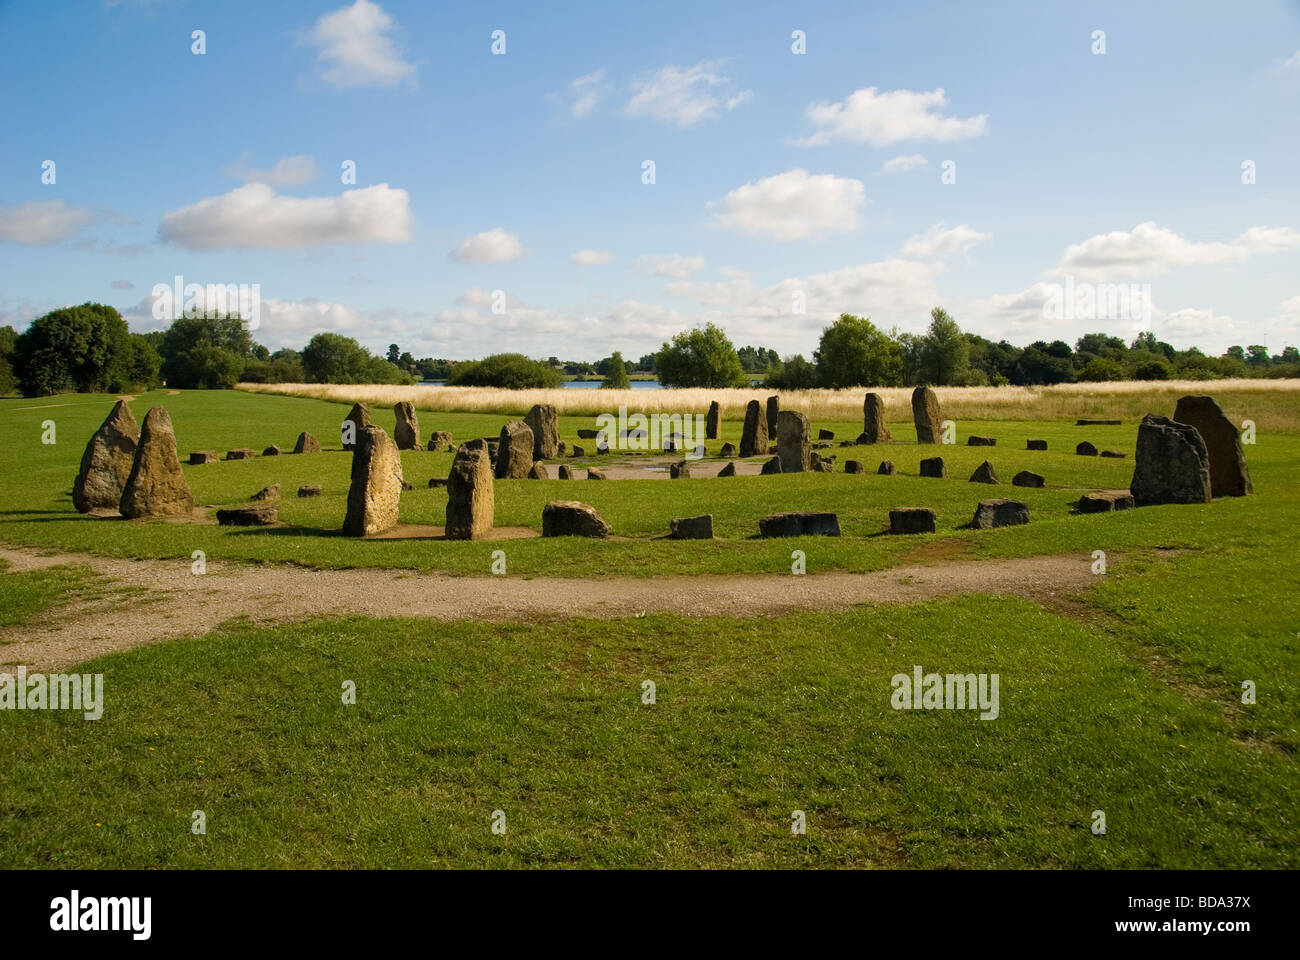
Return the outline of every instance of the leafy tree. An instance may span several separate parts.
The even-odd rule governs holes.
[[[0,327],[0,396],[10,396],[17,392],[17,380],[13,373],[12,366],[12,358],[18,334],[12,326]]]
[[[1162,358],[1154,358],[1142,362],[1134,369],[1134,377],[1139,380],[1148,381],[1169,379],[1171,372],[1169,363]]]
[[[668,387],[712,387],[717,388],[741,386],[748,382],[734,347],[721,328],[708,322],[705,326],[678,333],[670,343],[664,343],[654,360],[660,381]]]
[[[818,374],[816,366],[808,361],[801,355],[787,356],[780,367],[768,374],[766,385],[775,389],[788,390],[812,389],[818,385]]]
[[[637,369],[644,371],[651,372],[655,371],[656,358],[655,354],[642,355],[637,364]]]
[[[302,366],[309,382],[344,383],[413,384],[414,378],[382,357],[376,357],[354,339],[331,333],[315,334],[304,349],[302,355]]]
[[[1076,341],[1075,350],[1077,354],[1089,354],[1117,361],[1122,359],[1126,349],[1124,342],[1121,338],[1112,336],[1102,333],[1091,333],[1081,337]]]
[[[228,389],[241,379],[245,365],[254,358],[252,341],[242,319],[237,315],[209,316],[194,312],[183,316],[174,321],[163,337],[159,352],[162,358],[162,375],[170,387],[185,389]]]
[[[833,388],[860,386],[896,386],[902,384],[903,366],[903,353],[898,343],[879,330],[866,318],[844,313],[830,326],[823,330],[818,349],[814,355],[821,385]]]
[[[101,392],[124,389],[128,385],[131,349],[127,327],[116,309],[102,304],[86,303],[81,305],[52,311],[34,321],[14,342],[12,365],[21,391],[25,396],[43,396],[70,389],[79,392]]]
[[[931,313],[931,323],[922,342],[921,355],[921,367],[923,378],[933,385],[950,385],[961,379],[969,366],[970,345],[963,335],[959,326],[941,307],[935,307]]]
[[[1246,361],[1249,366],[1267,366],[1271,363],[1271,358],[1265,345],[1258,345],[1248,345]]]
[[[448,380],[448,385],[465,386],[487,386],[509,389],[552,388],[560,386],[563,382],[562,375],[548,364],[531,359],[522,354],[514,353],[505,353],[489,356],[480,361],[457,364]]]
[[[129,338],[130,356],[127,370],[128,382],[132,389],[148,390],[156,387],[162,382],[161,371],[162,359],[152,342],[146,335],[130,333]]]
[[[1081,381],[1094,382],[1118,381],[1124,379],[1124,371],[1122,366],[1115,360],[1102,356],[1094,356],[1078,372],[1077,379]]]
[[[1073,378],[1073,367],[1068,359],[1054,356],[1048,352],[1049,344],[1042,341],[1038,341],[1024,349],[1016,362],[1015,370],[1011,378],[1012,382],[1020,385],[1035,384],[1052,384],[1068,382]]]
[[[1245,353],[1242,347],[1238,345],[1228,347],[1230,348],[1225,352],[1224,357],[1245,362]]]
[[[607,369],[604,380],[601,385],[601,389],[627,389],[631,386],[625,363],[620,352],[615,351],[608,360],[606,365]]]
[[[389,363],[398,364],[400,356],[400,350],[398,345],[394,343],[389,345],[387,353],[387,359]]]

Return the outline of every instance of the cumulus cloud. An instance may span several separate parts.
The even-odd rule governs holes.
[[[975,245],[992,239],[992,234],[978,232],[965,223],[946,230],[942,224],[936,224],[924,233],[910,238],[900,251],[900,255],[906,258],[925,258],[969,251]]]
[[[706,262],[703,256],[688,257],[677,254],[645,255],[638,258],[638,265],[643,271],[659,276],[677,279],[685,279],[693,273],[703,269]]]
[[[505,263],[519,259],[522,255],[523,249],[519,239],[516,235],[500,228],[495,228],[463,239],[449,255],[451,259],[461,262],[472,263]]]
[[[856,230],[859,226],[859,209],[866,202],[861,181],[827,174],[811,175],[805,170],[797,168],[786,172],[746,184],[730,192],[721,200],[710,204],[715,210],[715,225],[736,230],[751,236],[763,236],[779,240],[794,240],[819,237]]]
[[[594,266],[606,264],[612,261],[614,258],[611,252],[589,249],[584,249],[570,255],[570,263],[581,266]]]
[[[95,214],[87,207],[69,207],[62,198],[49,201],[32,201],[16,206],[0,206],[0,241],[28,245],[49,245],[66,239],[95,220]]]
[[[251,183],[232,191],[164,214],[159,233],[162,240],[196,251],[237,248],[286,249],[338,244],[401,243],[411,240],[413,224],[407,191],[382,184],[343,192],[340,196],[300,198],[277,195],[270,186],[260,183]]]
[[[882,166],[882,174],[897,174],[906,173],[928,163],[926,157],[919,155],[906,155],[893,158],[885,162]]]
[[[632,94],[623,111],[630,116],[646,116],[684,128],[717,115],[720,111],[734,109],[752,97],[751,90],[731,92],[732,81],[721,73],[722,60],[700,62],[691,67],[665,66],[654,73],[637,79],[631,86]]]
[[[1273,68],[1273,72],[1276,76],[1283,77],[1300,77],[1300,51],[1297,52]]]
[[[1199,242],[1190,240],[1153,222],[1144,222],[1129,231],[1122,230],[1094,236],[1083,242],[1068,247],[1056,272],[1084,277],[1125,277],[1150,276],[1189,266],[1207,266],[1244,261],[1254,256],[1289,249],[1300,248],[1300,232],[1290,227],[1252,227],[1228,242]]]
[[[568,88],[568,103],[571,114],[575,117],[585,116],[600,103],[608,92],[608,85],[605,80],[605,68],[571,80]]]
[[[961,119],[941,114],[948,101],[943,88],[930,91],[897,90],[880,93],[875,86],[854,91],[844,102],[819,101],[806,108],[805,116],[816,130],[812,135],[795,141],[798,145],[819,145],[836,141],[863,143],[881,146],[909,140],[949,141],[985,135],[988,131],[988,114]]]
[[[249,166],[250,154],[246,153],[237,163],[223,169],[223,174],[239,179],[246,183],[262,183],[275,188],[297,186],[309,183],[317,177],[317,169],[314,159],[307,155],[298,155],[282,158],[269,170],[254,169]]]
[[[395,20],[378,5],[368,0],[356,0],[353,4],[322,15],[307,34],[307,42],[318,48],[318,68],[323,81],[340,88],[364,86],[394,86],[405,81],[415,81],[416,65],[403,60],[391,35],[396,27]]]

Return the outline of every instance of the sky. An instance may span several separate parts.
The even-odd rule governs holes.
[[[0,1],[0,323],[22,328],[49,309],[90,300],[115,305],[138,333],[168,325],[157,284],[256,284],[260,299],[254,338],[272,349],[303,346],[318,331],[341,332],[380,352],[394,341],[417,357],[471,359],[506,350],[578,360],[649,354],[678,331],[712,320],[735,342],[811,356],[823,328],[842,312],[868,316],[881,329],[920,333],[939,304],[967,330],[1020,345],[1102,331],[1129,338],[1147,328],[1179,348],[1300,344],[1300,0],[1051,3],[683,2],[207,2],[176,0]]]

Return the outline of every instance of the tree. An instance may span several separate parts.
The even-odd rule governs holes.
[[[26,396],[43,396],[71,389],[80,392],[100,392],[121,390],[128,386],[131,349],[127,327],[117,310],[109,306],[89,303],[52,311],[37,319],[15,340],[12,363],[21,392]]]
[[[1124,372],[1122,366],[1115,360],[1102,356],[1095,356],[1086,363],[1079,371],[1077,375],[1078,380],[1088,382],[1097,382],[1118,381],[1124,379]]]
[[[1134,377],[1138,380],[1148,381],[1169,379],[1171,371],[1168,362],[1161,358],[1154,358],[1144,361],[1137,366],[1134,371]]]
[[[620,352],[615,351],[608,360],[605,378],[601,385],[601,389],[627,389],[631,386],[625,363]]]
[[[400,357],[400,350],[398,345],[394,343],[389,345],[387,353],[387,362],[397,365]]]
[[[170,387],[185,389],[229,389],[242,378],[245,365],[254,358],[251,339],[242,319],[238,315],[208,316],[195,312],[176,319],[165,333],[158,351],[162,358],[162,375]]]
[[[506,353],[489,356],[480,361],[457,364],[447,382],[450,386],[485,386],[510,389],[551,388],[560,386],[563,382],[562,375],[548,364],[517,353]]]
[[[767,377],[766,385],[774,389],[791,390],[812,389],[818,385],[818,374],[816,366],[808,361],[801,355],[787,356],[779,368],[774,369]]]
[[[747,380],[734,347],[721,328],[710,322],[701,327],[678,333],[670,343],[665,343],[654,359],[661,383],[670,387],[709,387],[718,388],[743,386]]]
[[[896,386],[901,384],[903,371],[903,354],[900,345],[878,329],[866,318],[843,313],[833,324],[823,330],[818,349],[814,355],[821,385],[833,388],[860,386]]]
[[[309,382],[346,383],[411,384],[415,382],[409,372],[400,369],[383,358],[374,356],[354,339],[331,333],[315,334],[302,353],[302,366]]]
[[[1271,361],[1266,345],[1248,345],[1246,361],[1248,365],[1255,366],[1268,366]]]
[[[18,334],[11,326],[0,327],[0,396],[10,396],[17,392],[17,380],[13,373],[12,366],[12,358]]]
[[[931,313],[931,323],[922,345],[922,371],[932,385],[950,385],[959,380],[968,369],[970,347],[959,326],[941,307],[935,307]]]

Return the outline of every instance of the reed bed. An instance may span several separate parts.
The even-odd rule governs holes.
[[[704,413],[712,401],[719,402],[723,419],[742,419],[748,401],[778,395],[782,408],[801,410],[815,421],[855,421],[862,416],[863,398],[868,391],[882,395],[892,420],[909,420],[912,388],[892,387],[782,391],[763,389],[575,389],[567,388],[516,390],[476,387],[309,384],[297,383],[261,384],[241,383],[238,390],[303,397],[343,403],[361,402],[388,408],[400,401],[411,401],[419,410],[522,415],[534,404],[553,404],[562,416],[594,416],[627,407],[629,413]],[[1251,418],[1261,430],[1300,430],[1300,380],[1232,379],[1212,381],[1132,381],[1025,387],[936,387],[945,417],[960,420],[1072,420],[1078,418],[1116,418],[1135,421],[1148,412],[1172,415],[1178,397],[1187,394],[1212,394],[1234,422]]]

